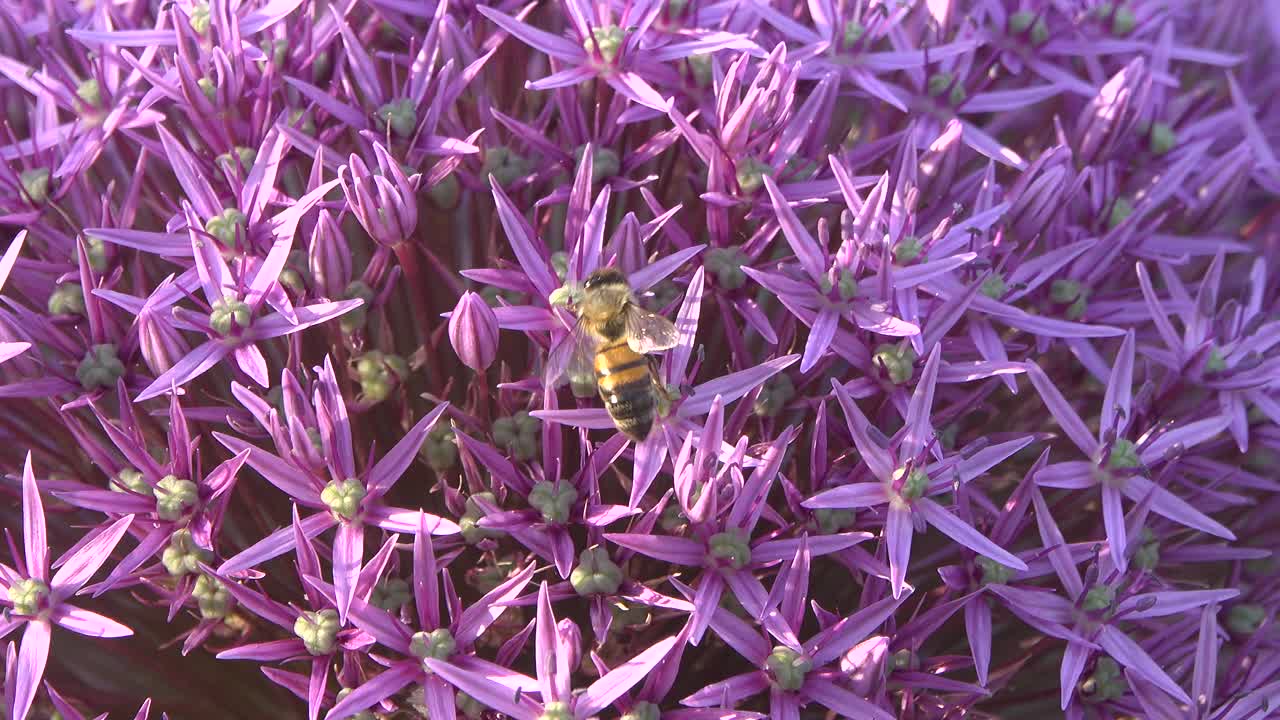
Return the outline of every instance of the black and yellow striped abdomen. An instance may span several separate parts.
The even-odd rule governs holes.
[[[648,359],[630,348],[625,340],[614,340],[603,343],[596,352],[594,363],[598,389],[607,410],[620,431],[637,442],[642,441],[648,434],[652,426],[656,410],[656,399]]]

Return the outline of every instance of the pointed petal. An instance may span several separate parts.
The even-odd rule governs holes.
[[[575,717],[582,718],[593,716],[609,707],[616,699],[646,677],[670,652],[676,641],[674,636],[657,642],[625,663],[615,668],[588,687],[575,701]]]
[[[967,523],[927,497],[922,497],[912,501],[915,511],[921,513],[929,524],[961,544],[980,554],[990,558],[1008,567],[1021,571],[1027,570],[1026,564],[1016,556],[1000,547]]]
[[[33,472],[32,455],[29,450],[24,461],[22,495],[24,548],[28,574],[31,578],[47,582],[49,569],[48,546],[45,515],[40,495]]]

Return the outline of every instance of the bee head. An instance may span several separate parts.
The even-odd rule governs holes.
[[[631,289],[623,273],[615,268],[603,268],[590,274],[584,284],[578,307],[580,314],[592,319],[603,320],[621,312],[631,297]]]

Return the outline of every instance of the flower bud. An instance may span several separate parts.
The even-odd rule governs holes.
[[[497,316],[477,293],[468,291],[461,297],[449,319],[448,332],[451,344],[459,358],[464,364],[478,372],[484,371],[494,362],[497,352],[499,330]]]
[[[612,594],[616,593],[624,578],[622,570],[611,558],[605,549],[597,547],[584,550],[579,557],[579,565],[570,573],[570,581],[575,591],[582,596],[597,594]]]
[[[1118,72],[1101,88],[1096,96],[1081,110],[1076,122],[1075,146],[1079,165],[1089,165],[1105,160],[1130,131],[1137,121],[1151,83],[1150,75],[1143,59],[1139,56]]]
[[[708,542],[708,556],[716,564],[738,570],[750,563],[751,559],[751,549],[747,540],[740,530],[733,529],[712,535]]]
[[[328,655],[336,649],[337,634],[341,628],[337,611],[332,609],[325,609],[315,612],[307,611],[301,613],[295,621],[294,628],[295,635],[302,640],[307,651],[314,656]]]
[[[110,388],[115,386],[118,379],[124,375],[126,370],[123,364],[117,356],[117,347],[113,344],[93,345],[83,358],[76,371],[76,376],[85,391],[92,391],[99,388]]]
[[[167,475],[158,482],[154,492],[156,499],[157,514],[162,520],[171,521],[176,521],[184,515],[186,511],[198,502],[198,488],[192,481],[178,478],[173,475]]]
[[[154,374],[159,375],[166,371],[190,352],[189,344],[179,331],[169,323],[158,321],[152,312],[145,311],[137,317],[137,323],[140,351],[145,364]]]
[[[352,270],[352,253],[344,235],[333,216],[327,209],[322,209],[312,233],[307,255],[307,265],[319,291],[324,297],[335,298],[341,295],[351,282]]]
[[[348,164],[338,169],[344,194],[355,218],[374,241],[385,246],[393,247],[411,238],[415,232],[417,221],[416,182],[410,179],[382,145],[375,144],[374,149],[379,169],[377,173],[371,172],[366,163],[357,155],[350,155]]]

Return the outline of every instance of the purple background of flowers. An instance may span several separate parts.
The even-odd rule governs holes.
[[[525,5],[391,0],[71,3],[0,4],[0,235],[0,436],[4,705],[9,717],[309,717],[721,718],[1135,717],[1228,720],[1279,716],[1280,478],[1280,162],[1280,6],[1270,0],[976,1],[567,0]],[[594,269],[624,270],[642,308],[673,320],[680,339],[653,361],[673,405],[642,443],[617,434],[588,377],[562,382],[574,319],[565,301]]]

